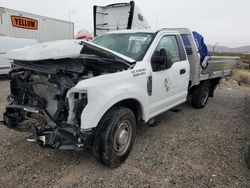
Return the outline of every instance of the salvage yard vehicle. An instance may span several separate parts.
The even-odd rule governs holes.
[[[11,60],[10,60],[6,57],[6,53],[11,50],[24,47],[27,46],[33,45],[38,43],[38,41],[34,39],[12,38],[14,37],[12,37],[0,36],[0,71],[0,75],[4,74],[8,74],[11,64]]]
[[[196,108],[204,108],[210,96],[211,98],[222,77],[230,75],[233,66],[240,60],[236,57],[206,57],[201,62],[199,52],[192,33],[189,29],[174,29],[146,30],[127,30],[110,32],[95,38],[92,43],[81,41],[68,40],[44,43],[31,47],[15,50],[8,53],[8,57],[14,60],[10,73],[11,79],[11,94],[9,98],[9,103],[4,114],[4,122],[7,127],[22,131],[28,131],[34,134],[36,140],[44,147],[62,149],[81,150],[92,147],[95,157],[105,165],[113,167],[118,166],[126,160],[132,148],[136,133],[136,125],[149,123],[158,115],[186,101],[188,95],[192,98],[191,103]]]

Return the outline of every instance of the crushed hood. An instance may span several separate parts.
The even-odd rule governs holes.
[[[85,54],[96,55],[100,57],[109,58],[118,60],[125,61],[128,63],[132,63],[136,61],[135,60],[121,54],[100,46],[89,42],[78,40],[61,40],[59,41],[55,41],[42,43],[35,45],[29,46],[22,48],[14,50],[8,52],[7,55],[8,58],[13,60],[28,61],[38,61],[52,59],[56,59],[71,58],[80,56]]]

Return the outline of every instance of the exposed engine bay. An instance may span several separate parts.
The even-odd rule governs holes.
[[[37,140],[41,141],[42,146],[60,149],[80,149],[86,141],[91,138],[91,131],[83,132],[80,126],[81,122],[81,114],[88,101],[86,93],[75,93],[74,100],[74,107],[70,110],[68,102],[67,93],[69,89],[74,87],[79,81],[106,74],[127,70],[131,65],[119,60],[96,57],[93,55],[81,55],[76,58],[67,58],[55,60],[29,61],[14,61],[10,73],[11,83],[10,81],[11,93],[9,97],[9,104],[4,115],[4,124],[10,128],[33,133]],[[74,120],[68,121],[69,116]]]

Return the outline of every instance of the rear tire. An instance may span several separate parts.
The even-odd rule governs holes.
[[[122,164],[127,158],[132,149],[135,137],[136,129],[136,122],[135,117],[133,113],[130,109],[123,107],[117,107],[110,110],[104,115],[99,124],[97,130],[93,147],[93,151],[95,156],[99,161],[107,166],[112,167],[116,167]]]
[[[206,106],[208,99],[210,95],[211,88],[211,84],[207,81],[201,83],[193,89],[192,94],[191,102],[193,107],[199,109],[204,108]]]

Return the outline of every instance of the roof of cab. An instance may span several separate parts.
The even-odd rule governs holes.
[[[169,33],[174,34],[178,34],[178,31],[170,30],[172,29],[168,29],[162,28],[164,29],[134,29],[124,30],[120,30],[112,31],[108,32],[108,34],[115,33],[155,33],[159,32],[166,31]]]

